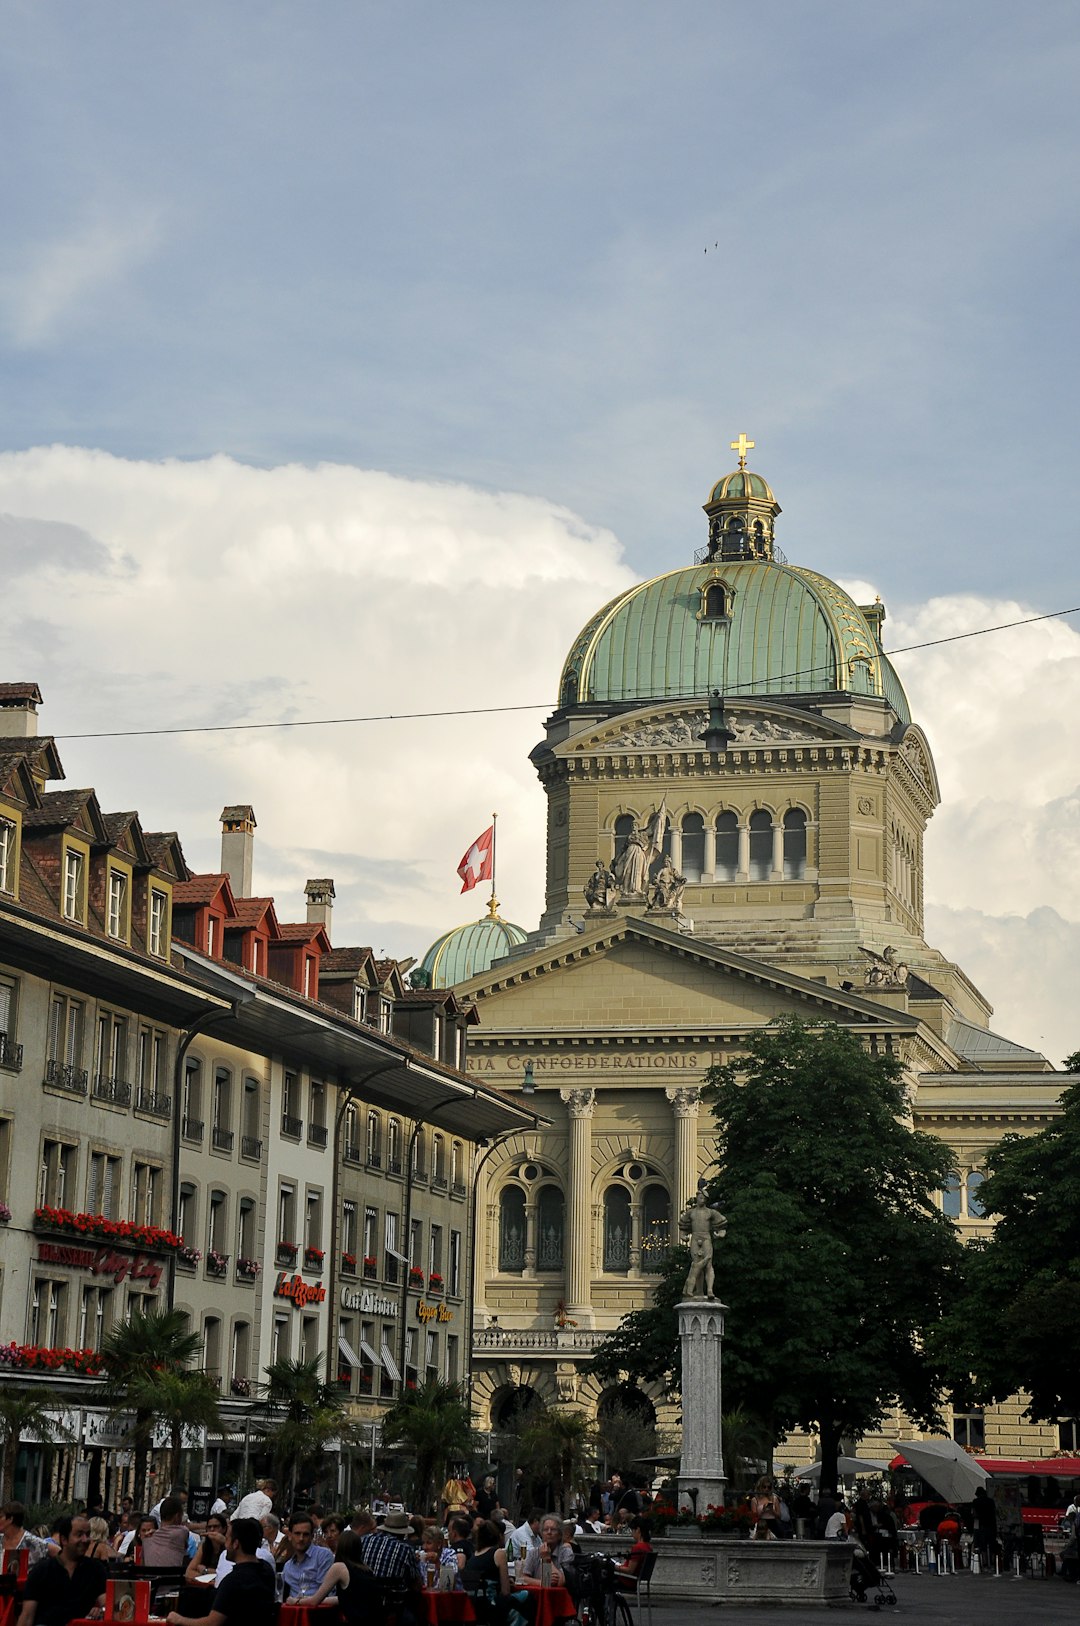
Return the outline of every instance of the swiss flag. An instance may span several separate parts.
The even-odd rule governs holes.
[[[457,872],[462,881],[461,893],[472,890],[479,882],[492,879],[493,865],[494,827],[493,825],[473,841],[458,865]]]

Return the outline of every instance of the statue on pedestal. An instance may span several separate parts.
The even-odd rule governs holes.
[[[662,801],[659,809],[645,825],[635,824],[614,864],[613,873],[622,899],[634,900],[646,898],[652,866],[660,856],[667,827],[666,801]]]
[[[715,1299],[714,1278],[713,1240],[726,1236],[726,1218],[717,1207],[708,1205],[704,1188],[700,1184],[696,1197],[680,1217],[679,1228],[681,1234],[688,1236],[691,1256],[691,1265],[684,1284],[683,1292],[686,1299],[699,1298]]]
[[[618,893],[618,886],[615,875],[602,859],[598,858],[593,872],[589,877],[583,889],[585,899],[590,909],[609,911],[612,909]]]
[[[649,909],[677,912],[680,908],[683,892],[687,883],[686,877],[676,871],[670,857],[665,857],[661,866],[654,876],[649,898]]]

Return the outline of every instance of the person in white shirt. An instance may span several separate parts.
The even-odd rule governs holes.
[[[264,1516],[272,1511],[273,1499],[277,1489],[276,1482],[270,1478],[257,1481],[255,1490],[245,1495],[238,1504],[232,1515],[232,1519],[251,1518],[261,1521]]]
[[[218,1584],[229,1574],[234,1567],[234,1563],[227,1557],[227,1548],[222,1551],[215,1572],[215,1580]],[[268,1564],[276,1576],[276,1565],[273,1553],[265,1539],[259,1545],[255,1556]]]
[[[511,1562],[519,1556],[522,1547],[526,1548],[526,1556],[538,1551],[541,1545],[541,1541],[539,1533],[542,1520],[544,1516],[543,1510],[533,1510],[522,1524],[511,1532],[506,1544],[507,1552]]]
[[[848,1532],[846,1509],[841,1504],[827,1521],[825,1529],[825,1539],[846,1539]]]

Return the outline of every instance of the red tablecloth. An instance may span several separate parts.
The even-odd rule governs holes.
[[[0,1626],[14,1626],[21,1603],[14,1595],[0,1597]]]
[[[451,1623],[475,1621],[475,1611],[466,1593],[458,1591],[433,1591],[421,1593],[426,1626],[447,1626]],[[529,1580],[522,1584],[536,1602],[533,1626],[557,1626],[558,1622],[569,1619],[577,1613],[569,1590],[560,1586],[541,1587],[538,1582]]]
[[[329,1617],[336,1617],[338,1608],[337,1604],[328,1602],[313,1606],[302,1602],[298,1603],[285,1602],[280,1606],[279,1621],[281,1626],[324,1626]]]

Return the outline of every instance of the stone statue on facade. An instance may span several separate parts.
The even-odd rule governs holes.
[[[865,985],[872,988],[902,988],[907,984],[909,977],[909,967],[900,958],[895,948],[889,944],[880,956],[874,951],[863,948],[862,953],[872,961],[865,974]]]
[[[603,860],[598,858],[593,872],[588,878],[583,889],[585,899],[590,909],[610,911],[618,894],[618,884],[614,873]]]
[[[726,1218],[717,1207],[708,1205],[704,1188],[700,1186],[696,1196],[679,1219],[679,1232],[688,1237],[691,1256],[691,1265],[684,1284],[683,1297],[715,1299],[713,1245],[714,1239],[726,1236]]]
[[[687,883],[686,877],[676,871],[670,857],[665,857],[653,880],[649,898],[649,909],[677,912],[680,910],[683,892]]]
[[[666,802],[662,802],[660,807],[646,825],[635,824],[614,864],[614,873],[621,899],[638,899],[646,897],[651,869],[661,852],[667,824]]]

